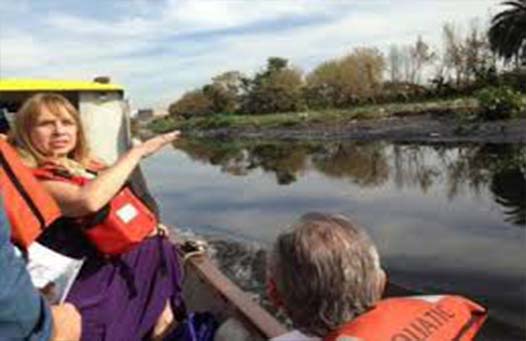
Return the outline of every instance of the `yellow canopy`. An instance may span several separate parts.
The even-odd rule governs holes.
[[[0,92],[13,91],[124,91],[121,86],[114,84],[106,84],[88,81],[57,80],[39,79],[0,79]]]

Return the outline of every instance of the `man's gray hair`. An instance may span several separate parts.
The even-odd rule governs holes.
[[[382,280],[379,258],[376,248],[364,230],[344,216],[318,213],[308,213],[300,218],[290,231],[283,233],[278,237],[271,254],[270,271],[282,300],[286,311],[292,320],[295,328],[312,335],[325,336],[347,322],[371,308],[380,299],[382,292]]]

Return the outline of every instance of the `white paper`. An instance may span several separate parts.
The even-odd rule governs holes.
[[[38,243],[34,242],[27,248],[28,257],[27,268],[32,280],[34,286],[40,289],[44,288],[49,284],[53,284],[53,294],[48,299],[51,304],[63,303],[84,262],[84,259],[76,259],[65,256],[50,249]]]

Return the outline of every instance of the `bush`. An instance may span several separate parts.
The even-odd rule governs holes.
[[[220,115],[216,115],[214,116],[208,117],[200,122],[198,124],[199,128],[204,129],[211,129],[226,128],[231,126],[232,124],[232,119],[229,118],[225,116]]]
[[[306,108],[303,102],[302,91],[303,81],[301,71],[286,67],[279,69],[270,65],[271,61],[269,61],[268,71],[259,74],[251,81],[249,90],[243,99],[242,112],[252,114],[267,114],[285,112],[297,112]]]
[[[157,133],[162,133],[167,132],[173,130],[176,126],[176,122],[173,118],[168,116],[169,117],[165,117],[159,118],[150,122],[147,126],[147,128]]]
[[[382,84],[382,89],[378,99],[379,101],[384,103],[395,102],[408,102],[420,99],[424,99],[430,95],[430,91],[429,91],[424,87],[420,85],[414,83],[406,82],[397,82],[387,81]]]
[[[524,114],[526,110],[526,97],[508,87],[487,87],[477,92],[476,97],[479,103],[480,109],[480,117],[485,120],[506,119],[517,117]]]
[[[516,90],[521,92],[526,93],[526,68],[523,68],[505,72],[499,75],[498,78],[499,84],[504,86],[508,86]]]
[[[211,115],[214,109],[213,107],[213,103],[210,98],[207,97],[203,91],[198,89],[193,91],[186,92],[180,99],[173,103],[169,107],[169,112],[171,116],[175,117],[179,117],[188,118],[196,116],[204,116]]]

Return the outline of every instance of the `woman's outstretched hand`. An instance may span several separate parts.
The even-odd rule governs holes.
[[[144,142],[135,148],[139,149],[142,157],[146,157],[156,152],[166,145],[171,143],[177,139],[180,135],[180,131],[175,131],[163,134],[152,138]]]

